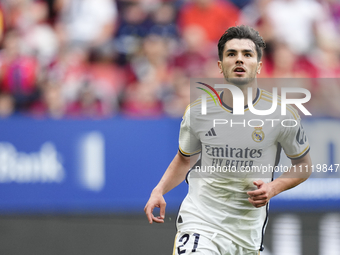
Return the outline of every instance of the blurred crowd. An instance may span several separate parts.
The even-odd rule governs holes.
[[[190,100],[190,78],[222,78],[217,66],[217,42],[227,27],[243,24],[250,25],[260,32],[267,44],[263,59],[264,67],[259,78],[265,78],[264,87],[270,90],[270,86],[293,86],[297,83],[312,91],[311,112],[316,116],[340,117],[340,79],[340,54],[340,2],[335,0],[135,0],[0,0],[0,117],[4,118],[18,114],[39,118],[108,118],[119,115],[137,118],[155,118],[163,116],[181,117]]]

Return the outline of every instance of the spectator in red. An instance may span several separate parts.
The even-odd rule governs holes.
[[[96,94],[96,90],[90,82],[89,81],[80,89],[79,94],[77,100],[69,105],[66,114],[71,117],[76,118],[101,118],[109,115],[105,112],[104,105],[100,97]]]
[[[63,97],[64,97],[67,103],[71,103],[77,99],[78,93],[88,76],[88,66],[89,52],[79,47],[61,48],[57,57],[54,62],[50,67],[49,74],[49,79],[60,84]]]
[[[206,34],[208,39],[212,42],[217,42],[226,29],[231,26],[235,26],[239,19],[239,12],[238,8],[228,1],[214,0],[193,0],[187,4],[180,10],[178,23],[180,30],[182,30],[189,26],[196,25],[202,27]]]
[[[319,43],[320,47],[315,50],[311,55],[311,57],[312,61],[317,68],[318,70],[318,76],[321,78],[339,78],[340,76],[340,60],[339,55],[340,49],[338,43],[338,41],[322,40]]]
[[[122,112],[127,116],[137,118],[149,118],[160,117],[163,113],[163,109],[162,102],[158,98],[154,89],[155,85],[150,82],[148,83],[140,83],[139,82],[130,85],[126,90],[122,106]]]
[[[262,69],[260,77],[261,78],[269,77],[274,78],[317,78],[317,70],[313,64],[304,56],[299,56],[293,53],[290,49],[287,44],[283,43],[275,43],[271,57],[266,59],[266,63],[265,68]]]
[[[178,54],[175,58],[174,64],[178,68],[182,69],[188,77],[202,77],[205,63],[213,56],[216,56],[216,51],[215,47],[216,46],[212,47],[206,37],[206,33],[204,31],[201,27],[192,25],[187,27],[183,29],[183,43]]]
[[[19,32],[14,30],[7,32],[4,40],[3,49],[0,55],[0,74],[1,90],[6,93],[12,94],[15,100],[16,110],[22,110],[29,106],[37,97],[37,88],[39,68],[39,64],[35,58],[21,54],[21,38]]]
[[[66,108],[66,104],[64,98],[63,98],[60,84],[49,81],[42,87],[40,100],[34,103],[30,110],[28,114],[36,118],[46,118],[59,119],[65,117]]]
[[[116,114],[119,110],[119,97],[121,96],[124,86],[126,83],[126,73],[125,69],[116,64],[115,61],[117,57],[117,53],[110,48],[103,47],[92,52],[88,69],[88,77],[92,85],[95,89],[97,95],[99,95],[103,104],[105,115],[112,115]]]

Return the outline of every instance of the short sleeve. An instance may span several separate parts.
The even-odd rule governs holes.
[[[181,154],[188,157],[196,154],[200,153],[201,149],[201,143],[200,141],[194,132],[194,128],[192,128],[191,123],[192,125],[190,114],[190,107],[185,113],[182,120],[181,125],[179,139],[179,150]]]
[[[301,123],[301,119],[296,111],[292,112],[292,110],[289,119],[284,120],[281,126],[281,131],[278,140],[284,150],[284,151],[288,158],[293,159],[298,159],[303,157],[309,152],[310,148],[308,139],[305,131]]]

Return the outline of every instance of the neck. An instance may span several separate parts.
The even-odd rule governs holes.
[[[256,79],[254,81],[249,84],[243,85],[234,85],[237,87],[242,90],[242,92],[244,96],[244,106],[248,105],[248,89],[249,87],[252,88],[252,97],[251,101],[252,101],[256,98],[257,92],[257,88],[258,88],[257,84]],[[222,100],[224,104],[225,104],[232,108],[233,106],[233,96],[230,90],[228,89],[224,89]]]

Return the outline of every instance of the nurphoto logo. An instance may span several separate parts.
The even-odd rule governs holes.
[[[304,88],[282,87],[281,90],[281,114],[286,116],[286,106],[289,104],[294,104],[305,115],[312,115],[302,104],[306,103],[311,100],[311,95],[310,91]],[[244,115],[244,97],[243,93],[241,89],[234,85],[224,84],[215,84],[214,88],[221,89],[228,89],[231,91],[233,98],[233,115]],[[273,114],[277,108],[278,104],[278,89],[274,86],[272,92],[273,96],[272,105],[270,109],[266,110],[261,110],[255,109],[252,100],[252,89],[250,86],[248,89],[248,107],[251,112],[256,115],[261,115],[263,116]],[[196,87],[206,92],[206,94],[202,94],[201,115],[207,115],[207,94],[211,97],[216,105],[219,104],[222,108],[222,101],[217,91],[211,86],[202,82],[196,82],[204,86],[212,91],[212,93],[208,90],[200,87]],[[287,99],[287,93],[301,93],[305,95],[305,98]],[[217,98],[216,101],[213,94],[215,94]]]

